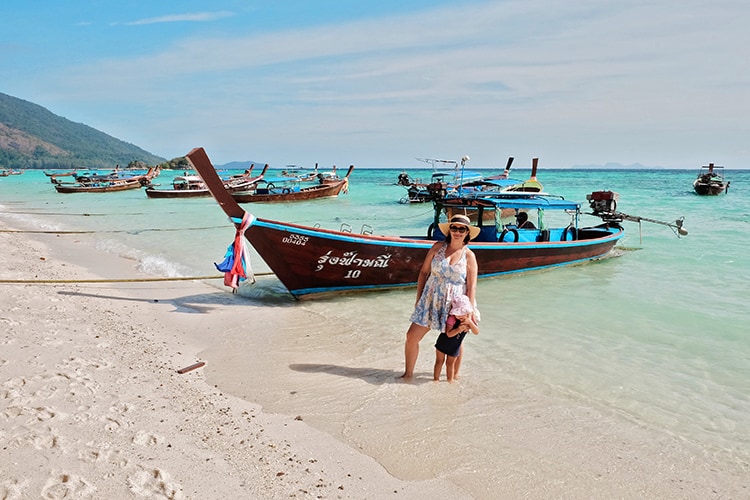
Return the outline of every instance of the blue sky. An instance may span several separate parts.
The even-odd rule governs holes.
[[[331,0],[128,2],[45,0],[2,0],[0,10],[0,91],[41,105],[66,118],[86,124],[166,158],[182,156],[195,146],[204,146],[215,164],[244,160],[267,161],[273,166],[314,164],[404,168],[425,166],[416,157],[456,159],[469,154],[471,167],[503,167],[508,156],[515,156],[517,167],[530,166],[532,157],[540,157],[540,168],[613,163],[693,169],[710,162],[730,168],[750,168],[750,4],[745,0],[694,1],[626,0],[390,1]]]

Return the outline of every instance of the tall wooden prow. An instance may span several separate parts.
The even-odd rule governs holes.
[[[204,182],[214,198],[228,216],[234,218],[241,220],[245,214],[245,210],[237,203],[229,192],[224,188],[224,183],[220,178],[203,148],[199,147],[190,151],[186,156],[189,162]]]

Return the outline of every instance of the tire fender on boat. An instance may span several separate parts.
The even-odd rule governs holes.
[[[283,188],[282,190],[282,194],[290,194],[291,191],[290,188]]]
[[[570,225],[562,232],[561,241],[568,241],[568,236],[570,233],[570,241],[573,241],[577,239],[577,229],[572,225]]]
[[[512,233],[513,235],[513,241],[511,242],[518,242],[519,238],[519,235],[517,230],[513,228],[504,228],[500,235],[498,239],[499,242],[503,242],[507,241],[505,239],[508,233]]]

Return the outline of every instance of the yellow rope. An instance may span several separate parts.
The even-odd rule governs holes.
[[[224,275],[214,275],[212,276],[174,277],[154,278],[111,279],[91,279],[81,280],[77,279],[59,280],[8,280],[0,279],[0,284],[57,284],[80,283],[112,283],[135,282],[152,282],[175,281],[189,281],[215,279],[223,279]],[[269,272],[267,273],[256,273],[255,276],[274,275]]]
[[[0,233],[13,233],[36,234],[82,234],[105,233],[129,233],[136,234],[142,232],[169,231],[186,231],[222,228],[227,226],[211,226],[209,227],[181,228],[153,228],[124,230],[26,230],[4,229],[0,229]]]

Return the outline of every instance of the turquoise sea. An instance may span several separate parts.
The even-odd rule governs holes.
[[[213,382],[227,392],[262,404],[269,412],[305,415],[305,421],[346,441],[375,458],[395,474],[412,479],[454,474],[441,465],[444,451],[421,433],[427,427],[432,434],[456,421],[466,422],[451,455],[462,461],[463,472],[481,470],[490,485],[496,459],[502,448],[502,438],[487,430],[502,427],[502,387],[509,383],[595,408],[658,434],[675,436],[702,449],[706,456],[746,467],[750,460],[750,253],[750,170],[726,170],[731,186],[727,195],[700,198],[691,191],[696,170],[540,170],[537,176],[548,192],[584,202],[591,191],[612,190],[621,194],[617,209],[628,214],[666,221],[682,218],[689,234],[679,238],[666,226],[625,222],[626,235],[610,258],[577,266],[481,281],[476,292],[482,316],[481,335],[468,339],[460,383],[430,390],[434,336],[428,335],[422,343],[417,382],[407,397],[391,379],[403,369],[403,338],[414,301],[414,290],[379,292],[315,301],[295,302],[254,253],[252,267],[260,276],[256,285],[245,285],[238,300],[279,309],[280,324],[224,334],[220,342],[233,345],[234,357],[209,350],[206,355],[226,356],[221,365],[263,374],[264,383],[238,382],[227,374],[215,373]],[[132,260],[139,270],[155,276],[212,276],[235,232],[213,199],[148,199],[142,190],[97,194],[58,194],[42,171],[27,171],[23,174],[0,178],[0,216],[18,229],[56,232]],[[244,206],[257,216],[333,228],[350,226],[353,231],[371,230],[376,234],[424,234],[432,216],[431,204],[399,204],[406,191],[395,183],[400,169],[354,169],[348,193],[337,198],[293,204],[250,204]],[[321,321],[308,325],[285,325],[283,314],[296,308],[315,314]],[[435,459],[408,466],[392,457],[421,452]],[[399,414],[399,427],[387,430],[390,439],[383,440],[384,424]],[[165,171],[155,181],[166,186],[178,172]],[[430,170],[407,169],[412,177],[430,178]],[[528,179],[530,170],[513,169],[512,178]],[[253,353],[263,335],[264,356]],[[598,220],[584,216],[583,221],[595,224]],[[252,357],[253,364],[237,362]]]

